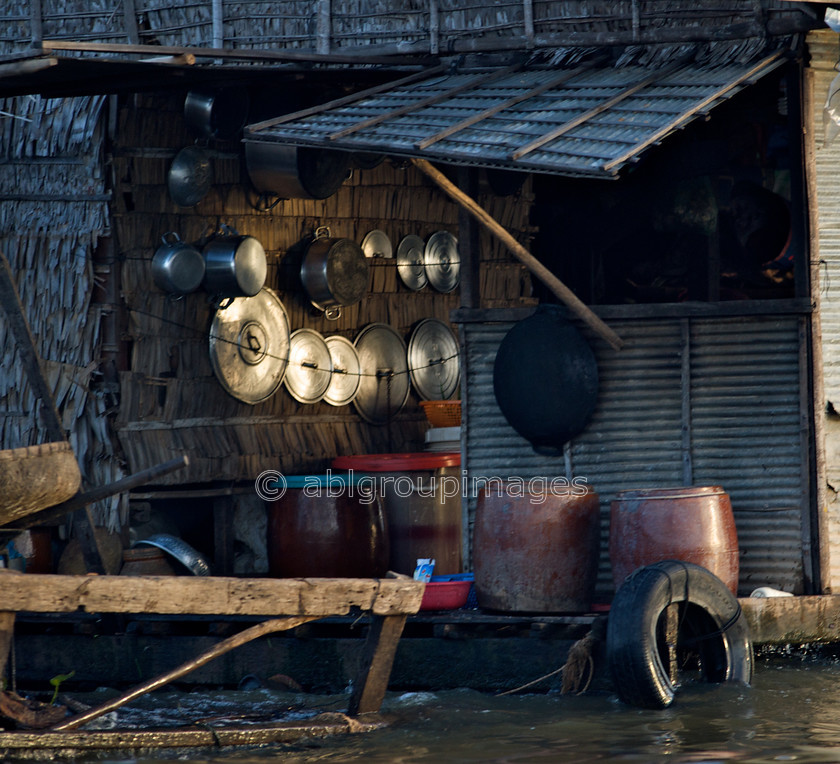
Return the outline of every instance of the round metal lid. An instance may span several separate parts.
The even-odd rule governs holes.
[[[409,378],[405,343],[401,336],[390,326],[380,323],[372,323],[361,330],[354,343],[360,362],[360,380],[359,389],[353,402],[360,416],[372,424],[385,424],[404,406],[409,394]]]
[[[392,244],[387,234],[380,230],[374,229],[367,233],[362,242],[361,247],[366,257],[371,258],[393,258],[393,249]]]
[[[351,403],[357,395],[360,383],[360,362],[355,346],[347,339],[339,335],[331,335],[325,340],[332,359],[332,372],[329,385],[323,399],[332,406],[342,406]]]
[[[410,289],[417,291],[423,288],[428,283],[424,261],[425,244],[419,236],[410,233],[402,239],[398,245],[396,257],[398,273],[405,285]]]
[[[460,270],[460,258],[457,240],[454,235],[446,231],[438,231],[432,235],[426,243],[424,253],[424,259],[425,271],[429,282],[438,291],[448,293],[455,289],[459,282]]]
[[[460,379],[459,348],[457,339],[449,326],[439,319],[429,318],[418,323],[413,331],[408,344],[407,357],[411,381],[422,400],[446,400],[452,398],[457,391]]]
[[[332,364],[331,355],[323,336],[315,330],[302,328],[293,332],[290,337],[289,361],[284,380],[285,386],[294,399],[302,403],[314,403],[322,399],[329,386],[332,373]]]
[[[288,318],[283,304],[272,290],[264,287],[256,296],[235,298],[227,308],[217,310],[211,324],[209,339],[210,360],[214,373],[222,387],[235,398],[249,404],[254,404],[269,398],[281,384],[288,364],[290,338]]]

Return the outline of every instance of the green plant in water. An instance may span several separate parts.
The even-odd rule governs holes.
[[[60,674],[53,677],[48,681],[54,688],[54,692],[50,702],[51,705],[55,704],[61,683],[71,678],[75,675],[75,669],[68,674]]]

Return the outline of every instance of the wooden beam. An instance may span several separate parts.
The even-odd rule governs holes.
[[[382,113],[348,126],[329,135],[329,140],[335,140],[391,119],[399,117],[445,100],[461,93],[507,76],[521,68],[522,62],[517,64],[482,75],[474,77],[467,82],[444,91],[391,111]]]
[[[365,647],[365,652],[349,704],[348,714],[354,715],[378,711],[384,697],[390,677],[397,646],[406,621],[405,615],[375,617],[369,631]]]
[[[120,54],[161,55],[184,55],[191,54],[199,58],[269,61],[297,61],[330,64],[386,64],[393,65],[397,60],[404,64],[409,55],[396,52],[384,56],[359,54],[353,55],[331,53],[327,55],[295,50],[263,50],[199,47],[111,43],[79,42],[60,40],[45,40],[40,43],[42,51],[79,51]]]
[[[118,708],[133,700],[168,684],[236,648],[267,634],[290,629],[315,619],[311,617],[294,617],[296,618],[273,619],[249,628],[219,643],[196,658],[183,664],[178,667],[136,687],[106,702],[53,727],[51,731],[62,731],[73,730]]]
[[[670,66],[661,69],[642,79],[592,108],[514,151],[511,155],[511,159],[518,159],[554,140],[638,92],[653,83],[661,80],[684,66],[687,62],[686,56]]]
[[[414,83],[445,71],[449,67],[442,65],[438,65],[430,69],[412,74],[398,80],[389,82],[318,105],[249,125],[245,129],[245,133],[254,133],[266,128],[282,124],[291,121],[318,114],[353,103],[382,92]]]
[[[136,613],[269,616],[294,615],[316,616],[347,615],[355,608],[378,615],[412,614],[418,611],[425,584],[409,579],[310,578],[286,579],[177,576],[76,576],[45,574],[27,574],[15,577],[13,586],[0,586],[0,611],[73,613],[79,611],[91,613]],[[0,569],[0,580],[9,572]]]
[[[659,129],[654,133],[650,135],[642,142],[634,146],[621,155],[604,164],[603,169],[609,171],[614,167],[623,163],[649,146],[654,144],[692,117],[708,108],[716,101],[744,82],[750,79],[760,72],[764,74],[764,69],[769,69],[774,63],[778,66],[784,63],[783,57],[786,51],[780,50],[767,57],[734,80],[700,101],[689,110],[680,114],[678,119]]]
[[[624,344],[621,338],[608,326],[564,284],[528,251],[502,226],[474,200],[463,192],[444,175],[424,159],[412,158],[412,163],[432,180],[455,201],[467,209],[495,236],[504,243],[513,254],[519,260],[537,277],[581,320],[612,347],[617,350]]]
[[[418,149],[423,149],[455,133],[463,130],[498,113],[529,99],[541,94],[571,79],[596,65],[605,61],[607,57],[602,55],[595,58],[585,64],[566,71],[554,78],[519,95],[510,98],[496,105],[463,120],[415,144]]]

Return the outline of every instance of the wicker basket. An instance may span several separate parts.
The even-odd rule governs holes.
[[[459,427],[461,424],[461,400],[436,400],[434,401],[421,401],[420,403],[429,422],[435,427]]]

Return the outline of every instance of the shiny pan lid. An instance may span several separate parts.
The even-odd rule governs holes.
[[[290,337],[289,361],[284,380],[288,392],[300,403],[315,403],[323,398],[330,384],[332,369],[332,361],[330,351],[322,335],[313,329],[302,328],[293,332]]]
[[[332,361],[332,372],[327,390],[323,399],[332,406],[342,406],[351,403],[356,396],[360,383],[360,362],[355,346],[347,339],[339,335],[332,335],[325,339]]]
[[[269,398],[277,389],[283,380],[288,364],[290,337],[288,317],[281,301],[271,289],[263,288],[256,296],[233,299],[228,307],[217,310],[211,324],[209,346],[211,364],[218,381],[229,394],[245,403],[254,404]]]
[[[459,350],[458,341],[450,327],[442,321],[430,317],[419,322],[413,330],[408,344],[407,355],[411,381],[415,389],[423,400],[444,400],[451,399],[457,391],[460,380]]]
[[[396,258],[398,274],[405,285],[414,292],[423,288],[428,282],[424,262],[425,244],[419,236],[410,233],[400,241],[397,249]]]
[[[409,378],[405,342],[398,332],[385,323],[372,323],[363,328],[354,343],[360,361],[360,383],[358,392],[353,402],[360,416],[372,424],[385,424],[405,405],[409,392]]]
[[[432,235],[426,243],[424,251],[424,267],[429,282],[437,291],[445,293],[451,292],[458,286],[460,278],[460,258],[457,239],[454,235],[446,231],[438,231]]]

